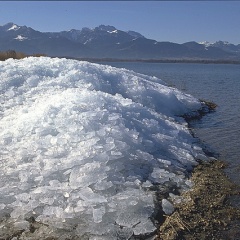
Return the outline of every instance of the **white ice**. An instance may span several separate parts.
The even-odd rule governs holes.
[[[1,177],[0,188],[0,218],[10,213],[9,221],[13,221],[18,228],[27,228],[26,218],[33,216],[36,220],[57,228],[76,225],[74,232],[78,237],[87,236],[91,239],[127,239],[134,235],[148,234],[155,231],[156,227],[151,220],[155,211],[153,186],[169,186],[169,182],[182,190],[190,187],[186,177],[186,171],[196,164],[196,156],[204,157],[202,150],[191,135],[181,114],[190,113],[196,114],[196,110],[201,108],[200,102],[193,97],[168,86],[159,79],[123,69],[72,60],[53,58],[34,58],[30,57],[22,60],[8,60],[0,63],[0,173]]]

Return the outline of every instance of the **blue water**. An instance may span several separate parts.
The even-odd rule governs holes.
[[[115,62],[113,63],[103,63],[117,67],[125,68],[149,75],[158,77],[166,82],[170,85],[175,86],[181,90],[191,94],[197,98],[212,101],[218,105],[216,111],[203,117],[201,120],[193,121],[191,126],[196,137],[200,138],[202,142],[208,146],[213,151],[218,154],[218,158],[225,161],[229,164],[226,170],[229,177],[235,182],[240,185],[240,65],[228,64],[206,64],[162,63],[143,63]]]

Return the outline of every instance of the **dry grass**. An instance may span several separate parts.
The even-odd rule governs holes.
[[[21,52],[17,52],[14,50],[7,50],[9,51],[1,52],[0,53],[0,61],[2,61],[6,60],[10,58],[17,59],[22,59],[26,57],[33,56],[35,57],[46,56],[45,54],[40,54],[36,53],[38,54],[28,55],[26,54]]]
[[[238,228],[238,221],[240,225],[240,209],[236,209],[230,205],[228,200],[230,195],[239,195],[240,193],[239,188],[230,181],[225,175],[223,171],[224,163],[219,161],[213,161],[215,162],[201,164],[196,168],[193,174],[192,179],[194,186],[192,190],[183,194],[184,198],[189,200],[176,205],[176,211],[170,216],[168,216],[163,224],[160,228],[158,239],[169,240],[180,240],[184,239],[191,240],[202,240],[206,239],[217,240],[226,240],[224,239],[233,240],[238,240],[237,236],[240,236],[240,228]]]

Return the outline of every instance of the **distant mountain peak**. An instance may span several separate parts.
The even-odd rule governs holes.
[[[240,59],[240,45],[235,45],[225,41],[219,41],[212,43],[206,41],[202,42],[189,42],[181,44],[166,42],[159,42],[155,40],[146,38],[141,34],[137,32],[120,30],[111,25],[100,25],[94,28],[88,28],[84,27],[80,30],[72,29],[68,31],[54,32],[40,32],[26,26],[20,26],[12,22],[0,26],[0,51],[5,51],[11,49],[28,54],[32,54],[37,51],[52,56],[62,56],[82,58],[110,58],[133,59],[185,59]]]
[[[114,32],[113,31],[117,30],[114,26],[106,25],[100,25],[94,29],[110,32]]]
[[[17,25],[12,22],[10,22],[5,24],[4,23],[3,27],[8,27],[8,28],[12,26],[13,25]]]
[[[91,29],[87,27],[83,27],[82,30],[83,31],[88,31],[89,32],[93,30],[94,29]]]
[[[76,32],[81,30],[71,29],[65,32]]]
[[[14,22],[10,22],[6,24],[5,24],[2,26],[1,27],[6,31],[14,30],[18,30],[20,27],[16,24],[12,23]]]
[[[145,38],[143,35],[137,32],[129,30],[130,31],[127,31],[128,34],[136,38]]]
[[[216,41],[215,44],[229,45],[230,45],[232,44],[227,41]]]
[[[213,44],[207,41],[201,41],[203,42],[198,42],[198,44],[201,44],[206,46],[207,47],[211,46]]]
[[[221,40],[217,41],[213,43],[211,43],[207,41],[199,42],[199,44],[202,44],[206,46],[216,46],[219,45],[217,46],[221,45],[223,46],[224,45],[234,45],[232,44],[227,41],[219,41]]]
[[[17,25],[15,24],[11,24],[13,25],[6,31],[10,31],[13,30],[15,31],[21,28]]]

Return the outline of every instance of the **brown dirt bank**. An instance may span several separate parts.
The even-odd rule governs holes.
[[[176,210],[171,216],[167,216],[163,224],[160,228],[157,239],[160,240],[184,240],[182,239],[191,240],[240,240],[240,208],[234,208],[230,203],[230,196],[237,196],[240,200],[240,188],[231,182],[224,173],[223,168],[225,167],[225,163],[218,161],[213,161],[206,163],[202,163],[195,168],[191,178],[194,183],[194,187],[190,191],[183,193],[183,197],[188,200],[176,205],[175,204]]]

